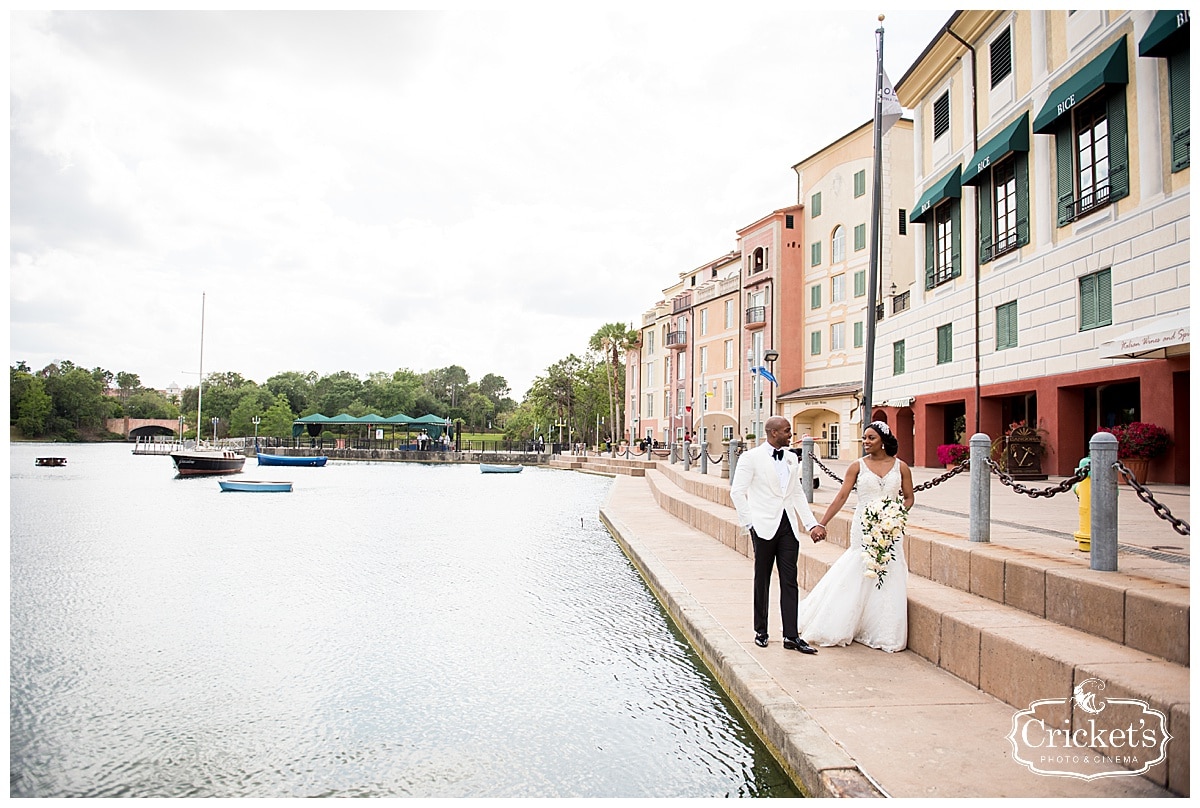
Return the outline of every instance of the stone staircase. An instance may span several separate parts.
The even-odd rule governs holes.
[[[1190,588],[1186,585],[1136,574],[1091,571],[1083,561],[998,544],[969,542],[963,537],[910,526],[904,547],[909,567],[909,650],[992,696],[1020,710],[1041,699],[1069,699],[1076,684],[1093,677],[1105,681],[1104,699],[1140,699],[1166,715],[1170,734],[1166,765],[1154,765],[1143,777],[1179,795],[1190,795]],[[728,480],[685,472],[676,464],[624,460],[619,466],[607,458],[574,458],[571,467],[644,476],[659,507],[699,531],[749,557],[750,538],[739,529],[729,495]],[[829,542],[802,544],[800,586],[809,591],[849,544],[850,502],[829,526]],[[1073,730],[1084,718],[1075,710]]]
[[[553,455],[547,464],[552,468],[564,469],[612,475],[620,474],[625,476],[644,477],[647,471],[656,468],[658,464],[654,461],[609,456],[569,455]]]

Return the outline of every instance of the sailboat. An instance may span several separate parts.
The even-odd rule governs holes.
[[[204,448],[200,438],[202,421],[203,361],[205,304],[205,294],[202,293],[201,339],[200,348],[200,373],[198,385],[197,426],[197,440],[194,448],[171,453],[178,476],[194,476],[239,473],[242,471],[246,458],[239,452],[214,448]]]

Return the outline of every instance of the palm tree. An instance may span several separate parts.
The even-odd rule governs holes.
[[[620,364],[625,352],[636,345],[640,336],[639,332],[621,323],[609,323],[602,326],[589,340],[589,349],[601,352],[606,359],[606,363],[609,392],[611,435],[614,439],[623,434],[622,426],[619,422],[620,409],[617,402],[619,395],[623,401],[623,376],[620,372]]]

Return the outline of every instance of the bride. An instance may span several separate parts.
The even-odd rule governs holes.
[[[869,504],[902,497],[905,514],[913,506],[914,498],[910,467],[896,458],[898,443],[885,422],[874,421],[863,430],[864,456],[849,466],[845,481],[814,531],[814,539],[824,539],[827,534],[825,526],[841,509],[857,483],[858,491],[849,547],[834,563],[806,598],[799,604],[798,627],[801,635],[811,644],[824,646],[847,645],[854,641],[889,652],[902,651],[907,645],[907,570],[903,552],[903,536],[894,544],[894,555],[880,573],[871,571],[864,547],[863,511]]]

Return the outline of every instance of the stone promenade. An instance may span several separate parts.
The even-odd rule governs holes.
[[[1079,527],[1077,499],[1070,492],[1046,499],[1017,494],[994,479],[990,543],[967,542],[968,475],[962,474],[917,495],[905,546],[910,569],[908,650],[892,655],[855,644],[809,656],[783,650],[778,632],[777,587],[773,587],[772,642],[765,650],[753,645],[750,600],[753,562],[728,498],[728,479],[662,461],[558,456],[549,465],[616,476],[600,515],[672,616],[728,692],[804,790],[812,796],[982,797],[1188,796],[1190,792],[1190,537],[1179,535],[1126,487],[1119,494],[1121,549],[1116,572],[1092,572],[1071,534]],[[1074,686],[1092,677],[1105,681],[1104,699],[1139,699],[1168,717],[1167,759],[1138,776],[1101,761],[1081,773],[1122,772],[1089,780],[1036,773],[1015,760],[1010,739],[1015,714],[1041,699],[1069,699]],[[830,542],[802,545],[800,587],[810,589],[847,544],[854,495],[830,528]],[[1188,488],[1150,485],[1151,491],[1177,516],[1190,522]],[[813,507],[819,517],[837,489],[837,482],[822,471]],[[941,472],[914,468],[914,482],[921,485]],[[844,476],[845,466],[824,461],[832,473]],[[1058,481],[1024,483],[1038,489]]]

